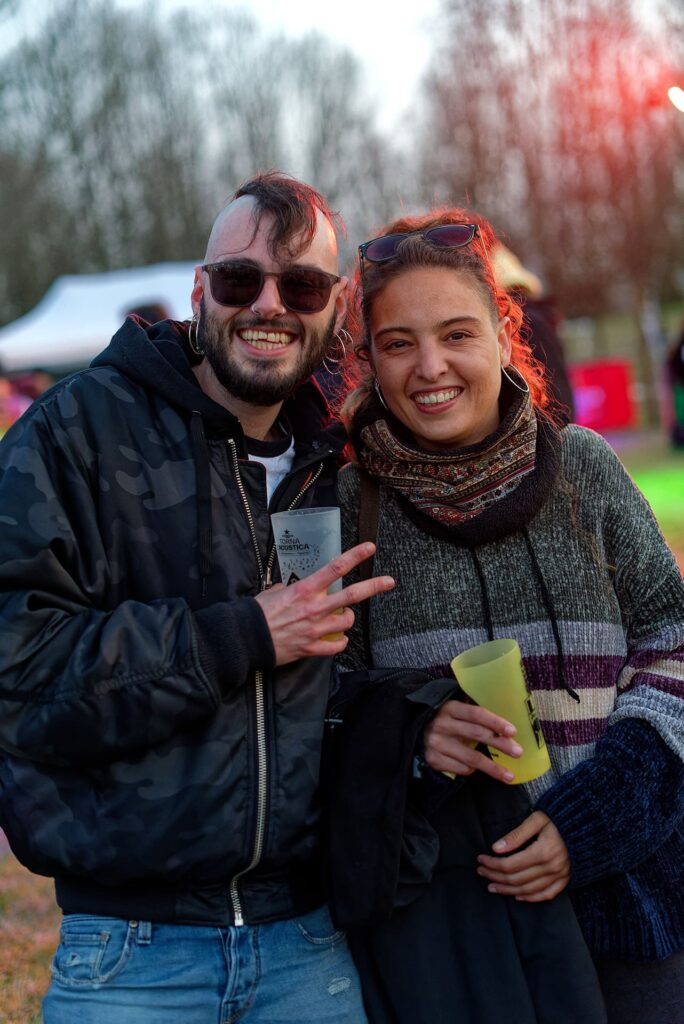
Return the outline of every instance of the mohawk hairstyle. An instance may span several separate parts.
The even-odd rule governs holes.
[[[267,239],[269,251],[274,258],[284,250],[294,259],[311,244],[317,228],[317,211],[321,212],[335,228],[344,229],[341,219],[337,211],[332,211],[323,196],[314,188],[279,171],[271,170],[258,174],[241,185],[231,198],[230,202],[243,196],[252,196],[256,202],[254,236],[258,231],[262,217],[267,214],[273,218]]]

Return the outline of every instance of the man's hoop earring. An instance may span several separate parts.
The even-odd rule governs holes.
[[[384,408],[388,412],[390,411],[384,398],[381,388],[380,384],[376,376],[373,381],[373,389],[377,397]]]
[[[502,364],[501,369],[502,375],[506,377],[510,384],[520,391],[525,394],[529,394],[530,392],[529,386],[526,380],[519,370],[511,364],[511,368],[524,386],[517,382],[506,369]]]
[[[347,358],[347,349],[345,343],[345,336],[350,346],[352,341],[351,335],[346,329],[342,328],[334,335],[334,340],[338,343],[340,355],[335,356],[327,355],[322,359],[322,364],[328,373],[333,374],[337,372],[339,367]]]
[[[198,320],[196,316],[193,317],[189,324],[188,333],[188,343],[193,353],[200,358],[204,356],[204,350],[200,345],[198,341]]]

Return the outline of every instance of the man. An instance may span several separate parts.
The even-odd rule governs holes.
[[[345,315],[345,279],[337,277],[335,233],[325,201],[313,189],[275,173],[244,184],[216,220],[192,289],[193,322],[148,324],[131,317],[90,368],[58,384],[32,407],[0,446],[0,730],[3,825],[17,857],[33,871],[54,876],[64,922],[44,1011],[44,1024],[144,1024],[286,1021],[364,1022],[357,981],[343,936],[331,926],[320,883],[318,772],[331,657],[347,644],[322,637],[349,629],[354,615],[345,606],[390,588],[394,581],[380,577],[328,596],[328,587],[373,552],[373,545],[360,545],[311,577],[286,587],[269,585],[276,568],[268,513],[281,508],[331,504],[341,443],[317,387],[307,381]]]

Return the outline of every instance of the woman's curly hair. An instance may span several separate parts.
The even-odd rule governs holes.
[[[391,280],[410,269],[428,267],[448,268],[468,277],[481,294],[491,313],[493,322],[507,316],[512,324],[511,342],[512,346],[511,363],[524,377],[530,390],[532,404],[539,410],[549,410],[551,398],[543,366],[535,357],[525,338],[522,309],[517,301],[496,283],[490,256],[499,241],[489,221],[480,215],[462,208],[437,208],[423,215],[400,218],[386,225],[380,235],[405,234],[407,238],[398,245],[395,257],[383,263],[365,262],[363,277],[357,269],[353,287],[347,326],[354,340],[355,367],[348,366],[348,377],[355,377],[357,385],[348,396],[342,411],[343,418],[349,422],[369,391],[373,377],[368,362],[370,350],[370,316],[375,299]],[[442,248],[424,240],[423,233],[431,228],[458,223],[478,224],[478,232],[472,242],[460,248]],[[360,359],[368,369],[359,365]]]

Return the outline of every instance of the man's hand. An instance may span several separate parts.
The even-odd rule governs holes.
[[[511,771],[474,748],[479,744],[489,745],[513,757],[522,755],[522,748],[512,738],[516,731],[514,726],[506,720],[482,707],[450,699],[442,705],[424,732],[425,760],[435,770],[454,775],[469,775],[478,770],[499,781],[510,782],[515,778]]]
[[[346,606],[355,604],[393,588],[396,582],[389,576],[374,577],[329,594],[328,587],[351,572],[355,567],[375,553],[375,544],[365,542],[341,554],[315,573],[287,587],[279,584],[255,596],[267,620],[275,651],[277,665],[284,665],[306,656],[327,656],[337,654],[344,650],[348,642],[346,635],[334,640],[323,637],[343,633],[351,628],[354,622],[354,613]]]
[[[489,891],[512,896],[523,902],[538,902],[552,899],[565,889],[570,879],[570,863],[567,848],[557,828],[543,811],[535,811],[516,828],[493,844],[493,850],[499,854],[513,854],[509,856],[498,856],[479,855],[478,873],[490,881]],[[519,853],[513,852],[532,839],[531,844]]]

